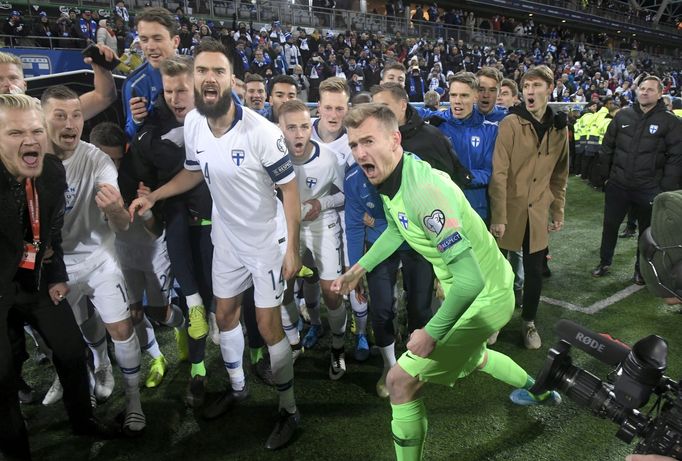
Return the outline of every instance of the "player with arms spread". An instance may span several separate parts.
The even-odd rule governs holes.
[[[510,266],[503,258],[483,221],[469,204],[463,193],[446,175],[402,150],[400,134],[395,116],[387,106],[372,103],[363,105],[351,110],[345,120],[350,146],[356,160],[372,184],[378,187],[389,226],[371,248],[351,269],[333,283],[332,289],[345,294],[356,286],[362,276],[396,251],[404,241],[431,262],[446,294],[443,304],[426,326],[412,333],[405,352],[388,374],[386,383],[389,391],[393,413],[392,430],[398,460],[421,459],[427,427],[426,410],[417,393],[425,381],[451,385],[477,368],[518,389],[512,393],[512,401],[519,404],[556,403],[560,398],[555,392],[534,396],[527,391],[535,381],[507,355],[486,348],[487,337],[510,321],[514,307],[513,276]],[[519,393],[528,398],[518,399]]]
[[[170,181],[147,196],[136,199],[129,208],[132,216],[136,211],[141,215],[159,200],[183,193],[205,180],[213,199],[212,234],[214,249],[212,273],[221,351],[230,379],[231,388],[217,401],[205,409],[204,416],[209,419],[220,416],[234,404],[248,396],[242,364],[244,341],[240,320],[242,293],[253,284],[255,291],[256,316],[259,330],[268,346],[273,376],[279,395],[280,416],[266,444],[267,449],[279,449],[291,440],[299,424],[300,416],[295,403],[293,389],[293,363],[291,349],[283,332],[279,308],[286,278],[291,279],[300,269],[299,245],[300,205],[294,171],[281,131],[251,110],[232,101],[231,87],[233,76],[226,49],[218,41],[206,39],[195,48],[194,77],[196,110],[186,116],[184,130],[186,154],[185,168]],[[282,191],[284,213],[280,208],[274,192],[275,185]]]

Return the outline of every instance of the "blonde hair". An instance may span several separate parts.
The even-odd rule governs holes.
[[[12,64],[16,65],[20,72],[23,79],[23,64],[20,57],[11,53],[0,52],[0,64]]]
[[[387,130],[394,131],[398,131],[399,127],[397,118],[394,114],[386,105],[375,103],[367,103],[353,107],[349,112],[344,119],[344,124],[346,128],[357,128],[369,118],[373,118],[380,122]]]
[[[0,94],[0,110],[4,111],[7,110],[36,110],[42,113],[40,101],[30,96],[23,94]]]
[[[334,93],[344,93],[350,98],[350,90],[346,80],[339,77],[330,77],[321,82],[319,86],[319,90],[320,96],[325,92]]]
[[[284,114],[291,113],[306,112],[310,115],[310,112],[305,103],[298,99],[294,99],[287,101],[280,106],[278,110],[278,116],[281,121]]]
[[[186,56],[173,56],[163,61],[160,66],[159,69],[162,76],[173,77],[179,76],[184,74],[193,77],[193,58]]]
[[[23,94],[0,94],[0,114],[4,114],[6,111],[15,110],[27,111],[32,110],[36,111],[42,121],[43,125],[45,125],[45,120],[40,101],[30,96]]]

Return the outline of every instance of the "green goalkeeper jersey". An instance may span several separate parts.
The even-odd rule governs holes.
[[[405,241],[432,264],[436,275],[443,286],[445,293],[449,292],[450,287],[457,287],[457,278],[470,275],[453,272],[454,261],[467,250],[471,250],[485,283],[479,296],[494,296],[499,290],[512,292],[513,273],[483,221],[470,205],[460,188],[443,172],[431,168],[429,164],[406,152],[394,171],[379,188],[387,219],[388,227],[358,263],[369,272],[390,255]]]

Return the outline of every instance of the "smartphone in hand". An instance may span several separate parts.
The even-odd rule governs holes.
[[[115,57],[112,61],[107,61],[104,56],[99,49],[95,44],[91,44],[83,50],[82,54],[84,58],[88,57],[92,59],[93,63],[98,65],[110,71],[112,71],[121,61]]]

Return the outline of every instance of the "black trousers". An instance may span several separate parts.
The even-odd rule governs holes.
[[[7,459],[30,460],[30,453],[27,433],[18,400],[16,381],[16,374],[9,331],[9,322],[25,321],[41,334],[47,345],[53,352],[53,361],[64,390],[63,401],[73,429],[77,430],[85,427],[92,414],[85,358],[86,347],[73,315],[72,309],[65,300],[57,306],[53,305],[47,292],[47,287],[42,287],[38,293],[26,291],[18,285],[14,285],[14,289],[0,295],[0,451]]]
[[[419,254],[413,250],[397,251],[367,274],[370,316],[377,346],[386,347],[395,341],[393,320],[395,316],[394,305],[394,287],[396,283],[399,264],[403,262],[403,277],[407,298],[408,328],[409,333],[424,326],[432,318],[431,303],[433,292],[434,276],[431,264]]]
[[[210,236],[212,226],[191,226],[187,210],[183,202],[167,202],[164,210],[166,221],[166,243],[173,273],[184,294],[199,293],[206,302],[212,298],[212,289],[211,285],[213,248]]]
[[[604,218],[600,251],[600,264],[605,265],[611,265],[618,237],[619,228],[629,209],[639,225],[639,235],[650,226],[653,200],[659,192],[659,188],[646,190],[625,189],[609,181],[605,188]],[[637,252],[635,270],[639,272],[639,252]]]
[[[522,319],[525,321],[534,321],[536,317],[541,295],[543,279],[543,271],[547,253],[547,248],[541,250],[530,254],[529,248],[530,232],[529,223],[527,223],[522,246],[524,275]],[[506,259],[510,250],[501,250]]]

